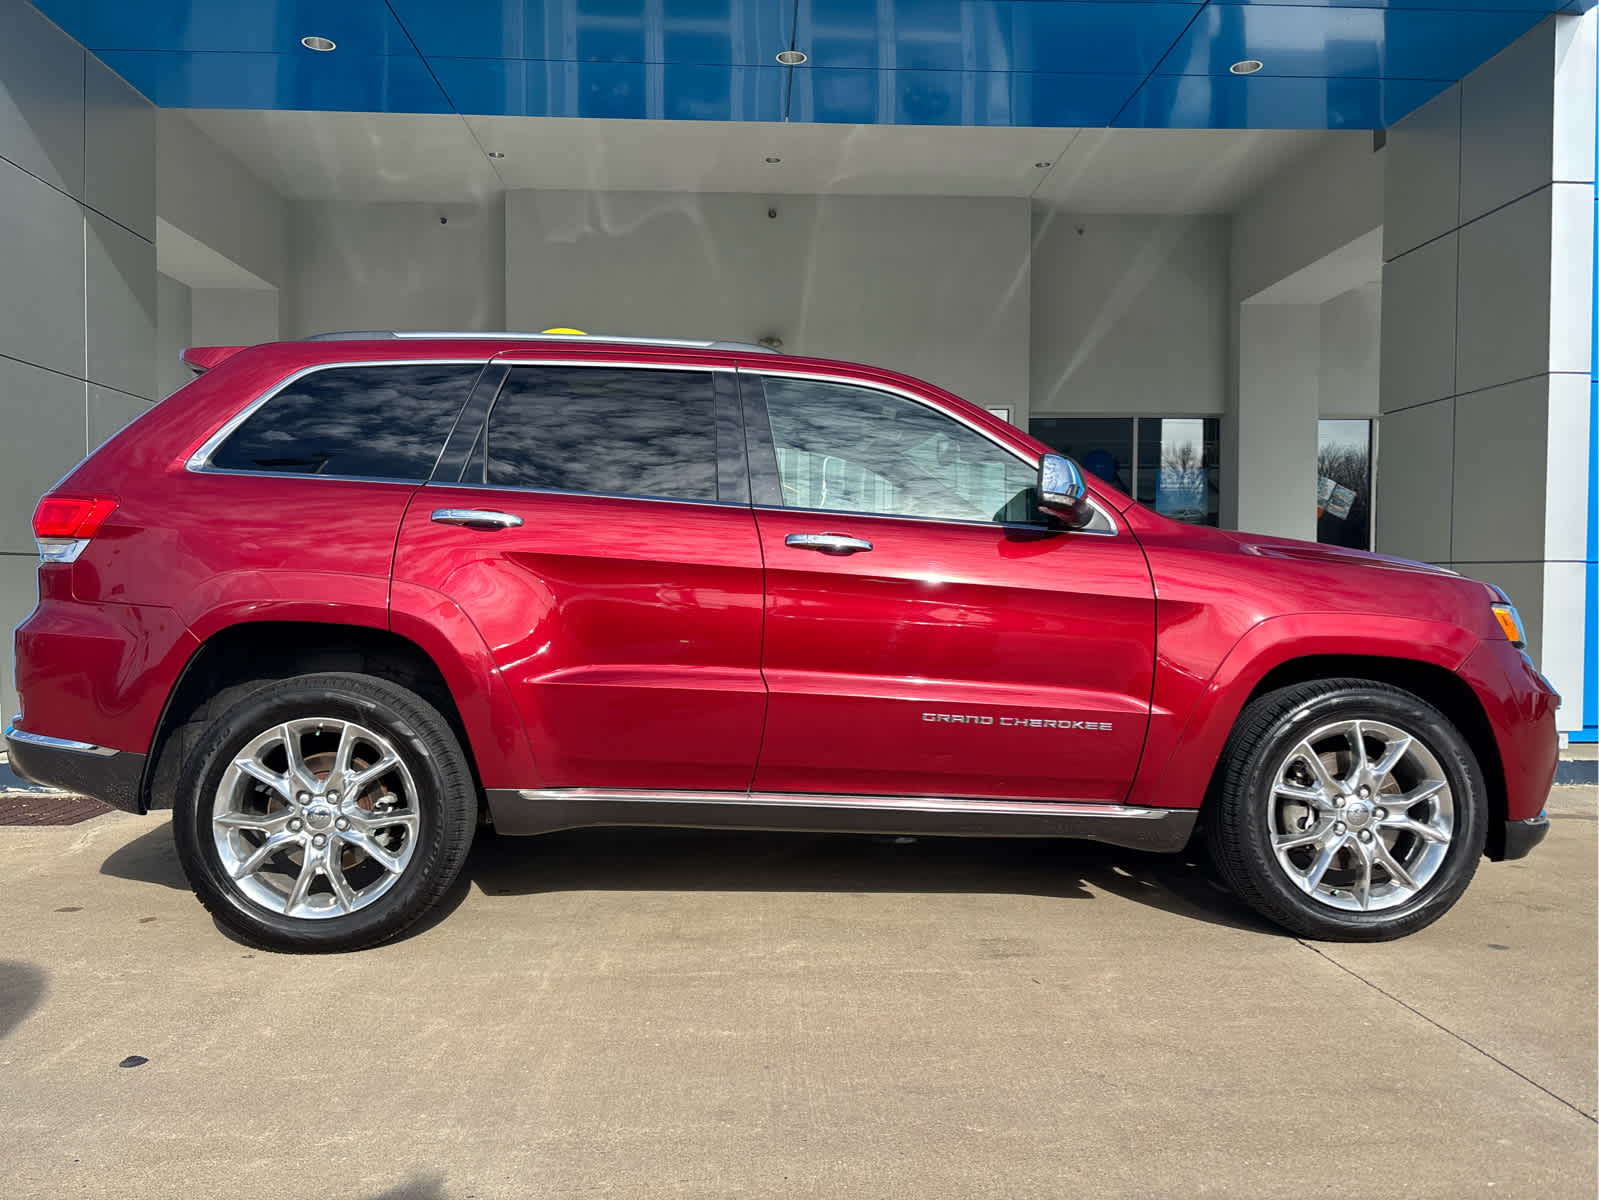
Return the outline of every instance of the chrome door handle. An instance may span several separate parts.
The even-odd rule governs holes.
[[[486,529],[499,529],[521,527],[524,523],[522,518],[515,515],[497,511],[466,509],[440,509],[432,511],[431,520],[436,523],[447,524]]]
[[[796,534],[788,534],[785,539],[785,545],[792,548],[812,550],[832,555],[846,555],[873,550],[873,544],[866,540],[845,535],[831,534]]]

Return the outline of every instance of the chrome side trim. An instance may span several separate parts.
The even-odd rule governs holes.
[[[591,789],[575,788],[522,790],[518,794],[527,799],[610,800],[643,803],[691,801],[697,803],[739,803],[750,801],[768,805],[794,805],[807,807],[880,808],[904,811],[1023,813],[1145,820],[1160,820],[1174,810],[1090,802],[1072,802],[913,797],[886,797],[793,793],[660,791]]]
[[[576,828],[606,826],[669,827],[958,836],[1035,836],[1077,838],[1154,851],[1175,851],[1184,848],[1197,820],[1197,811],[1138,807],[1107,803],[922,797],[890,797],[811,794],[560,788],[552,789],[489,789],[488,798],[495,827],[502,834],[527,835]]]
[[[101,757],[109,757],[122,753],[117,750],[79,741],[57,738],[33,733],[18,729],[13,722],[7,726],[4,735],[5,739],[53,750],[65,751]]]

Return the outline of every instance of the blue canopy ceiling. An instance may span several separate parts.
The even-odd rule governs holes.
[[[945,0],[248,0],[34,0],[34,4],[159,106],[174,107],[943,125],[1342,129],[1387,127],[1555,12],[1591,8],[1593,0]],[[782,66],[775,55],[793,48],[810,56],[804,66]],[[300,44],[303,37],[329,39],[337,48],[321,53]],[[1262,64],[1252,75],[1231,70],[1248,59]]]

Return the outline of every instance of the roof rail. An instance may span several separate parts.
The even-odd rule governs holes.
[[[759,344],[739,341],[675,339],[581,334],[558,334],[494,331],[344,331],[320,333],[299,339],[305,341],[334,341],[400,339],[448,339],[540,341],[591,341],[603,343],[717,350],[750,353],[775,354],[776,350]]]

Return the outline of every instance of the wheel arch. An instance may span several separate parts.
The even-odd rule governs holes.
[[[1491,859],[1502,858],[1505,820],[1508,806],[1506,779],[1498,744],[1485,709],[1470,685],[1453,670],[1421,659],[1358,654],[1306,654],[1283,661],[1268,669],[1243,698],[1237,709],[1239,714],[1258,698],[1276,690],[1319,679],[1352,678],[1387,684],[1404,690],[1437,708],[1461,733],[1476,754],[1487,791],[1489,815],[1486,855]],[[1224,756],[1219,754],[1209,779],[1201,807],[1202,823],[1213,805],[1225,770]]]
[[[417,643],[383,628],[343,623],[260,619],[223,626],[205,639],[184,666],[166,702],[153,737],[139,794],[143,809],[171,807],[179,773],[214,697],[250,681],[270,682],[312,672],[351,671],[384,679],[415,692],[439,710],[463,744],[481,798],[483,792],[472,733],[441,666]]]

